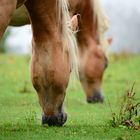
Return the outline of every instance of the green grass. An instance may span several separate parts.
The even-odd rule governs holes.
[[[119,140],[140,140],[140,130],[132,130],[125,128],[113,128],[110,123],[111,117],[111,113],[108,101],[111,103],[112,110],[116,112],[120,102],[122,95],[129,89],[130,89],[133,83],[136,81],[135,90],[140,101],[140,56],[133,56],[120,59],[110,58],[110,62],[109,67],[106,72],[104,78],[103,87],[105,94],[105,104],[100,104],[90,105],[85,102],[85,96],[79,83],[79,82],[71,80],[67,93],[65,104],[65,109],[69,115],[68,120],[64,127],[59,128],[55,127],[45,127],[41,126],[41,109],[38,103],[37,95],[32,87],[30,79],[28,57],[18,56],[0,55],[0,140],[6,140],[4,139],[15,140],[67,140]],[[25,88],[25,92],[21,92],[24,90]]]

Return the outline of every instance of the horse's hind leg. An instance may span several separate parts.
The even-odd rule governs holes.
[[[61,126],[66,122],[67,116],[65,112],[64,114],[63,107],[63,103],[64,101],[66,88],[69,80],[70,70],[68,55],[68,54],[67,50],[65,50],[63,45],[61,33],[56,23],[56,11],[55,4],[56,6],[55,0],[45,0],[37,1],[39,0],[34,0],[31,4],[30,1],[26,3],[27,8],[30,14],[31,21],[33,30],[33,45],[32,56],[31,73],[32,81],[33,85],[37,92],[38,93],[39,101],[43,111],[42,123],[44,124],[48,124],[50,126]]]
[[[0,0],[0,38],[1,38],[5,30],[9,23],[13,13],[16,8],[16,5],[17,1],[15,0]]]

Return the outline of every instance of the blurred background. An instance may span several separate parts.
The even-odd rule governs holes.
[[[103,6],[107,14],[110,19],[110,28],[106,34],[107,37],[112,37],[113,41],[111,47],[109,47],[109,53],[118,54],[122,54],[120,53],[127,54],[135,54],[140,53],[140,38],[139,40],[140,34],[140,27],[139,29],[140,23],[140,7],[139,9],[140,1],[138,0],[101,0]],[[25,26],[21,27],[16,27],[18,28],[9,27],[5,33],[5,35],[0,43],[0,52],[12,53],[17,54],[29,54],[31,51],[31,27],[29,26]]]
[[[140,38],[139,40],[140,34],[140,10],[139,5],[140,7],[140,1],[138,0],[101,0],[105,9],[106,12],[110,19],[110,28],[108,32],[107,31],[107,36],[111,36],[113,37],[113,41],[112,45],[109,50],[112,53],[130,53],[128,54],[134,53],[132,54],[140,53]]]

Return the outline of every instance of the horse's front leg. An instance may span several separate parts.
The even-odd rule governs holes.
[[[2,36],[9,23],[13,13],[16,8],[17,0],[0,0],[0,40]]]
[[[70,70],[67,53],[60,47],[58,46],[60,45],[62,46],[61,42],[57,42],[56,40],[52,40],[49,44],[45,44],[43,45],[35,43],[34,42],[33,49],[32,59],[31,72],[33,85],[36,90],[38,94],[40,104],[44,113],[42,117],[42,123],[44,124],[48,124],[49,126],[53,125],[57,126],[61,126],[66,122],[67,118],[67,116],[65,112],[64,114],[63,107],[63,100],[64,102],[66,88],[69,80]]]

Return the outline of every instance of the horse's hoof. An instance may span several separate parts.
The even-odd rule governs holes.
[[[87,97],[87,102],[90,103],[103,103],[104,101],[104,97],[101,92],[95,92],[93,96],[91,97]]]
[[[64,124],[67,120],[67,114],[65,113],[60,113],[56,115],[50,115],[48,116],[42,115],[42,123],[43,125],[48,124],[48,126],[63,126]]]

